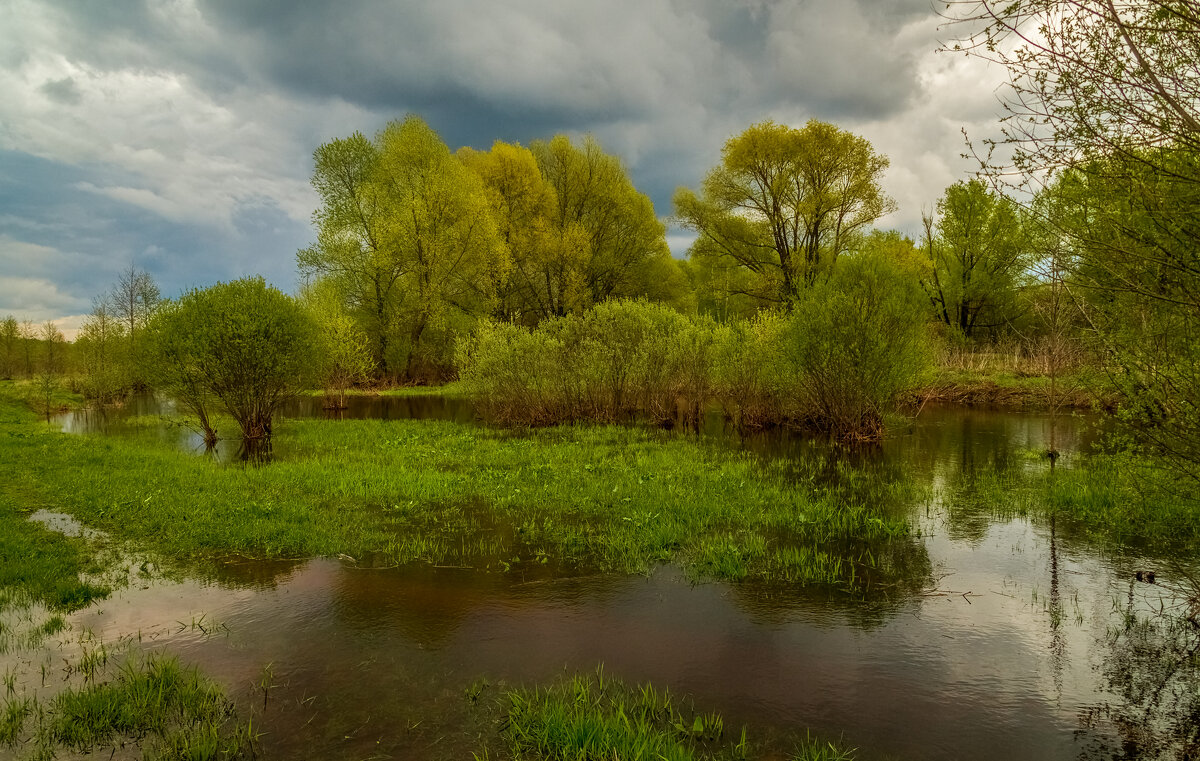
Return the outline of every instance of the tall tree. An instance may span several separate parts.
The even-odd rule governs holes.
[[[709,269],[726,271],[723,276],[710,281],[761,306],[790,302],[841,254],[853,248],[858,236],[876,220],[896,207],[883,192],[879,182],[889,162],[863,138],[826,123],[810,120],[801,130],[767,121],[753,125],[724,144],[721,164],[707,174],[699,194],[681,187],[674,196],[677,219],[699,234],[691,253],[692,260]]]
[[[314,151],[314,172],[311,181],[323,204],[312,215],[317,231],[317,243],[297,253],[301,273],[334,279],[347,300],[347,305],[371,340],[376,371],[382,377],[390,376],[389,358],[400,293],[400,279],[409,269],[409,262],[402,258],[390,229],[391,209],[380,181],[380,149],[377,143],[356,132],[348,138],[336,139],[322,145]]]
[[[578,147],[561,134],[548,141],[530,145],[545,180],[554,190],[556,201],[552,263],[544,270],[545,295],[551,314],[562,315],[617,297],[644,297],[652,301],[685,302],[688,282],[677,262],[672,258],[665,237],[665,227],[656,216],[650,199],[635,188],[619,158],[606,153],[592,137],[586,137]]]
[[[562,275],[576,265],[578,250],[586,245],[581,236],[576,245],[563,246],[563,236],[556,234],[557,200],[553,187],[543,177],[533,152],[523,146],[496,141],[490,151],[477,151],[467,148],[460,149],[458,155],[465,165],[482,179],[499,234],[510,252],[512,269],[505,281],[497,284],[496,317],[502,320],[532,325],[555,314]]]
[[[318,229],[317,244],[297,254],[302,274],[335,278],[374,344],[378,373],[390,377],[399,365],[406,380],[416,379],[423,368],[444,360],[430,347],[429,333],[437,333],[445,345],[458,322],[491,312],[498,283],[505,281],[509,257],[496,229],[480,179],[456,159],[434,131],[416,116],[400,122],[391,122],[371,141],[359,134],[321,146],[316,150],[313,183],[323,202],[313,217]]]
[[[1011,200],[990,191],[984,182],[977,179],[951,185],[937,204],[938,218],[925,217],[925,247],[932,266],[924,283],[938,320],[967,338],[975,337],[981,330],[1002,326],[1015,315],[1017,289],[1030,261],[1018,208]]]

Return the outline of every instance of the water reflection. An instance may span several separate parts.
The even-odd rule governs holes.
[[[219,566],[200,581],[128,591],[75,617],[110,639],[134,632],[159,632],[153,640],[218,676],[246,706],[261,703],[252,686],[272,662],[279,687],[255,725],[265,731],[264,755],[273,758],[465,758],[478,749],[478,735],[495,729],[477,724],[463,691],[481,677],[524,683],[551,681],[564,670],[589,671],[599,662],[630,683],[651,681],[725,714],[728,727],[747,722],[776,737],[805,726],[866,750],[860,757],[956,759],[1194,757],[1199,712],[1196,629],[1181,616],[1154,617],[1175,600],[1168,584],[1134,584],[1131,571],[1163,564],[1124,548],[1102,548],[1065,537],[1055,519],[1042,523],[998,511],[984,497],[987,477],[1045,471],[1051,432],[1049,416],[932,408],[874,449],[845,453],[779,430],[743,436],[714,421],[700,432],[698,446],[741,447],[818,488],[846,489],[852,497],[883,500],[912,519],[915,535],[887,545],[881,560],[895,581],[865,599],[789,585],[690,583],[673,567],[660,567],[649,578],[607,575],[535,578],[423,567],[368,571],[330,560]],[[350,417],[474,419],[465,403],[441,398],[351,397]],[[1085,417],[1060,419],[1053,437],[1064,467],[1097,439]],[[223,623],[221,637],[175,631],[198,614]],[[290,415],[325,415],[316,397]]]

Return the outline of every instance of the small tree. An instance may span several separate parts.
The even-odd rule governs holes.
[[[116,319],[107,305],[99,302],[84,322],[75,343],[82,361],[84,373],[82,387],[84,395],[102,405],[113,402],[126,389],[122,363],[124,329],[122,323]]]
[[[13,378],[16,366],[18,345],[21,337],[19,323],[12,315],[8,315],[0,324],[0,378],[8,380]]]
[[[24,363],[25,377],[32,380],[34,372],[34,364],[33,360],[34,348],[39,338],[39,334],[32,321],[27,319],[20,324],[19,333],[19,338],[22,344],[22,352]]]
[[[296,300],[267,285],[261,277],[238,280],[188,292],[180,300],[159,311],[150,323],[157,381],[199,415],[208,440],[215,443],[215,432],[208,421],[207,406],[215,402],[240,425],[245,453],[250,457],[269,451],[273,418],[280,405],[310,380],[315,362],[316,330],[312,320]]]
[[[40,332],[42,341],[44,345],[42,362],[35,380],[39,396],[43,403],[45,414],[48,422],[54,409],[53,398],[58,385],[59,376],[62,370],[64,337],[53,322],[48,321],[42,327]]]
[[[844,441],[868,441],[880,439],[884,430],[884,415],[893,410],[899,394],[917,384],[932,362],[922,294],[915,260],[897,260],[873,247],[840,259],[831,277],[806,290],[796,302],[780,340],[786,376],[800,422]]]
[[[345,393],[353,384],[367,381],[374,366],[370,339],[344,307],[344,297],[334,279],[324,278],[303,286],[301,298],[319,331],[322,381],[325,391],[325,405],[327,409],[341,410],[346,408]]]
[[[127,343],[128,378],[135,389],[145,387],[145,372],[142,366],[144,362],[141,340],[142,333],[161,300],[157,284],[147,272],[137,269],[131,264],[128,270],[121,273],[108,298],[107,312],[123,325]]]

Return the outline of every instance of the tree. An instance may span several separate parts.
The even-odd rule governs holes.
[[[1052,195],[1055,202],[1042,204],[1044,222],[1060,232],[1069,251],[1065,288],[1082,311],[1111,380],[1124,394],[1123,414],[1137,443],[1179,472],[1200,481],[1200,333],[1200,178],[1200,3],[1186,0],[1006,0],[1002,3],[988,1],[954,4],[953,17],[970,32],[953,47],[1001,63],[1010,74],[1001,135],[981,159],[981,171],[998,182]]]
[[[1015,314],[1017,289],[1030,261],[1016,203],[993,192],[979,179],[950,185],[937,205],[938,219],[925,216],[925,248],[932,265],[924,284],[939,321],[966,338],[973,338],[981,329],[1001,327]]]
[[[699,194],[681,187],[674,196],[676,215],[682,224],[700,234],[691,251],[692,260],[720,275],[708,279],[709,284],[746,298],[757,307],[788,303],[833,265],[839,255],[853,248],[862,231],[896,206],[881,190],[879,181],[889,161],[877,153],[866,139],[814,119],[799,130],[768,121],[756,124],[725,142],[721,164],[707,174]]]
[[[549,314],[566,315],[613,298],[641,298],[683,305],[687,300],[687,281],[667,246],[664,225],[659,221],[649,198],[634,187],[619,158],[605,153],[597,141],[587,136],[578,147],[562,134],[546,142],[536,141],[530,146],[541,173],[554,192],[556,201],[551,258],[540,279],[544,282],[541,294]]]
[[[214,402],[238,422],[246,455],[253,456],[269,451],[274,414],[282,403],[300,389],[313,376],[317,341],[315,325],[299,303],[256,277],[224,283],[186,293],[179,300],[162,308],[151,321],[151,336],[158,384],[199,415],[209,444],[215,443],[216,433],[209,422],[207,406]]]
[[[916,257],[894,257],[897,236],[878,235],[854,254],[842,257],[828,279],[823,279],[799,295],[780,338],[784,361],[783,384],[791,386],[792,403],[805,423],[844,441],[878,440],[884,432],[884,416],[894,410],[898,396],[918,383],[932,362],[919,277],[923,266]]]
[[[8,315],[0,323],[0,378],[7,380],[14,378],[17,361],[17,351],[21,336],[19,323],[12,315]]]
[[[25,378],[32,378],[34,373],[33,350],[39,338],[38,332],[31,320],[26,319],[20,325],[19,336],[22,343],[25,374]]]
[[[40,330],[40,336],[43,346],[42,361],[35,382],[36,387],[43,404],[45,414],[48,422],[54,409],[54,393],[58,386],[58,380],[63,368],[65,338],[52,321],[47,321]]]
[[[533,325],[556,314],[556,295],[561,292],[562,274],[574,267],[586,243],[580,236],[575,245],[563,246],[563,235],[556,234],[557,200],[553,187],[544,179],[533,152],[523,146],[496,141],[490,151],[485,152],[464,148],[458,151],[459,160],[482,179],[498,232],[511,255],[512,269],[505,281],[497,284],[497,298],[494,316],[504,321]]]
[[[422,365],[449,364],[450,340],[442,341],[440,358],[427,350],[426,331],[456,332],[451,326],[460,316],[468,319],[464,331],[475,318],[491,312],[498,284],[508,275],[509,255],[498,235],[481,181],[455,158],[437,134],[420,119],[410,116],[402,122],[389,124],[380,135],[382,176],[391,206],[399,212],[392,223],[401,259],[409,263],[401,315],[408,328],[404,380],[416,380]]]
[[[317,327],[320,339],[321,375],[325,390],[325,405],[326,409],[341,410],[346,408],[346,392],[353,384],[366,381],[369,377],[373,366],[369,338],[358,327],[344,307],[345,299],[333,280],[319,280],[308,284],[302,289],[301,300]]]
[[[98,303],[81,327],[75,343],[82,356],[84,373],[83,394],[103,405],[114,401],[126,386],[123,368],[125,357],[121,350],[125,335],[124,324],[116,319],[105,303]]]
[[[120,274],[108,297],[107,311],[117,320],[123,324],[128,346],[126,358],[128,363],[128,376],[135,389],[145,386],[140,336],[161,299],[157,284],[147,272],[136,269],[131,262],[129,269]]]
[[[323,201],[313,218],[318,230],[316,245],[298,252],[298,261],[302,274],[336,279],[359,326],[371,337],[378,371],[383,376],[393,375],[397,360],[406,381],[445,360],[451,335],[465,323],[492,310],[498,284],[504,282],[508,268],[508,254],[498,235],[481,181],[455,158],[434,131],[416,116],[401,121],[388,124],[372,141],[357,133],[348,139],[331,141],[316,150],[313,183]]]

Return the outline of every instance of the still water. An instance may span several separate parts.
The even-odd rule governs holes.
[[[531,580],[515,575],[423,567],[372,570],[329,559],[221,566],[204,581],[160,582],[123,591],[73,617],[108,642],[136,636],[146,647],[174,652],[222,682],[241,705],[251,707],[266,759],[468,758],[497,727],[483,724],[465,693],[487,682],[480,700],[495,699],[497,684],[534,684],[603,664],[608,674],[690,695],[699,709],[721,711],[727,728],[744,725],[779,752],[804,728],[859,748],[860,759],[1105,759],[1174,757],[1170,737],[1195,735],[1195,683],[1162,668],[1167,645],[1188,646],[1186,629],[1181,645],[1152,626],[1134,636],[1122,627],[1128,615],[1162,621],[1154,612],[1177,604],[1183,571],[1195,572],[1195,557],[1147,557],[1130,548],[1097,547],[1049,522],[997,516],[990,506],[969,498],[971,479],[984,471],[1042,469],[1052,422],[1045,416],[958,409],[930,409],[870,455],[857,455],[856,467],[902,470],[928,482],[932,493],[909,510],[932,567],[932,580],[918,593],[880,602],[814,597],[784,588],[722,583],[691,584],[669,565],[646,576],[607,575]],[[469,422],[470,407],[447,398],[355,398],[347,417],[432,417]],[[822,445],[780,434],[738,438],[713,420],[696,445],[742,447],[771,458],[804,458]],[[1053,435],[1064,466],[1096,440],[1090,420],[1059,419]],[[291,416],[322,415],[316,398],[286,411]],[[1139,583],[1135,571],[1156,569],[1158,584]],[[74,417],[64,427],[90,431],[95,425]]]

